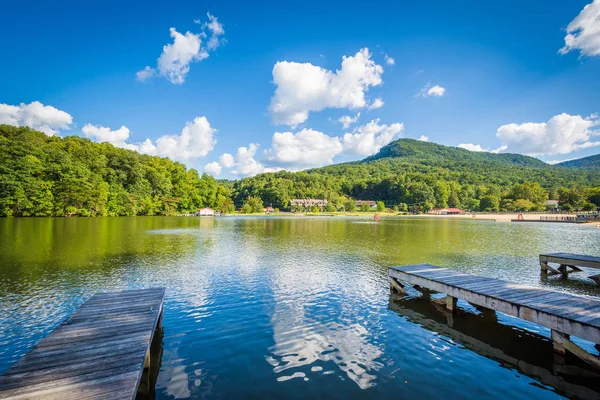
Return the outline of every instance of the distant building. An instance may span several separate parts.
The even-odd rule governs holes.
[[[264,212],[268,214],[274,213],[274,208],[270,206],[264,208]]]
[[[559,201],[557,200],[547,200],[545,206],[546,204],[546,208],[551,209],[558,209],[559,207]]]
[[[211,208],[203,208],[198,211],[198,215],[202,217],[203,216],[215,216],[215,210],[214,210]]]
[[[429,212],[429,214],[440,215],[462,215],[467,213],[464,210],[456,208],[435,208]]]
[[[311,208],[315,206],[319,207],[320,208],[325,207],[328,203],[328,201],[323,199],[292,199],[290,200],[290,204],[293,208],[293,206],[300,206],[304,208]]]
[[[361,207],[362,205],[366,204],[370,207],[373,208],[377,206],[376,202],[371,200],[356,200],[355,202],[357,207]]]

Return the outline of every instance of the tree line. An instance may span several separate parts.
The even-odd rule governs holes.
[[[230,190],[205,173],[200,176],[195,169],[187,169],[184,165],[165,158],[143,155],[136,152],[115,147],[107,143],[94,143],[87,139],[74,136],[62,138],[48,136],[24,127],[0,125],[0,216],[120,216],[143,215],[171,215],[196,211],[202,207],[211,207],[226,212],[234,210]]]
[[[558,200],[563,210],[594,210],[600,206],[600,175],[597,171],[571,169],[546,165],[539,160],[519,155],[482,155],[444,146],[402,139],[383,148],[381,153],[363,161],[335,165],[306,171],[267,173],[234,181],[218,180],[165,158],[150,156],[77,137],[50,137],[27,128],[0,125],[0,216],[98,216],[171,215],[194,212],[203,207],[211,207],[228,214],[238,208],[243,212],[262,212],[264,204],[282,210],[291,210],[290,200],[303,198],[326,199],[328,203],[322,211],[356,211],[356,199],[378,201],[377,209],[393,208],[399,211],[415,210],[425,212],[435,208],[455,207],[470,211],[535,211],[545,209],[547,199]]]

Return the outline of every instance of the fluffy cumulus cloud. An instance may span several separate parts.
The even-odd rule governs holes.
[[[368,110],[378,109],[379,108],[383,107],[384,103],[384,102],[381,98],[377,98],[368,106]]]
[[[114,145],[114,146],[131,150],[139,151],[139,147],[137,145],[130,143],[126,143],[130,135],[130,130],[125,126],[121,126],[119,129],[113,130],[107,127],[93,125],[91,124],[86,124],[82,129],[82,133],[87,137],[100,143],[107,142]]]
[[[357,122],[360,116],[360,112],[359,112],[353,117],[352,117],[348,115],[340,117],[338,120],[342,125],[343,129],[348,129],[349,127]]]
[[[281,168],[266,168],[261,162],[257,161],[254,157],[259,147],[257,144],[252,143],[247,147],[239,147],[235,156],[232,156],[227,153],[223,154],[220,158],[221,162],[226,161],[231,161],[233,158],[233,163],[231,173],[235,175],[246,177],[266,172],[276,172],[281,170]],[[224,158],[223,156],[228,156]]]
[[[440,97],[444,95],[446,90],[445,88],[438,85],[431,86],[429,83],[423,87],[417,94],[417,96],[424,97],[424,98],[433,96],[434,97]]]
[[[380,124],[379,118],[364,125],[357,127],[350,133],[343,134],[343,153],[350,155],[371,155],[377,152],[382,147],[399,137],[404,130],[404,125],[401,123],[394,123],[390,125]]]
[[[214,176],[219,176],[222,170],[222,166],[217,162],[213,162],[206,164],[204,167],[204,171],[208,174]]]
[[[591,3],[586,5],[576,18],[567,25],[567,34],[565,37],[565,45],[559,51],[562,55],[574,50],[579,51],[581,56],[596,56],[600,55],[600,0],[595,0]]]
[[[235,165],[235,161],[233,156],[232,155],[228,153],[224,153],[219,157],[219,161],[222,166],[226,168],[230,168],[234,166]]]
[[[430,138],[424,135],[421,135],[418,140],[421,141],[425,142],[429,142],[430,139],[428,139]]]
[[[600,141],[594,140],[600,133],[596,128],[600,123],[597,114],[584,119],[582,116],[563,113],[553,117],[547,122],[536,123],[532,122],[520,124],[512,123],[499,127],[496,135],[511,152],[522,153],[535,156],[542,155],[567,154],[577,150],[591,147],[600,146]]]
[[[170,35],[173,40],[173,42],[164,46],[162,52],[157,61],[157,68],[152,68],[148,65],[142,70],[137,72],[136,76],[139,81],[144,81],[156,76],[162,76],[174,84],[183,84],[190,70],[190,65],[194,62],[200,61],[209,57],[209,52],[215,50],[224,40],[222,37],[224,33],[223,25],[218,22],[217,18],[209,13],[208,16],[209,22],[202,25],[202,31],[199,33],[193,33],[189,31],[184,34],[180,33],[174,27],[170,28]]]
[[[184,162],[205,156],[213,149],[216,142],[215,135],[216,129],[212,128],[206,117],[197,117],[192,121],[187,123],[179,135],[165,135],[158,138],[154,144],[149,138],[140,143],[129,143],[130,130],[125,126],[115,130],[106,127],[87,124],[82,128],[82,132],[85,136],[98,142],[107,142],[112,144],[117,147],[128,149],[151,155],[157,155],[163,157],[168,157],[174,160]]]
[[[276,63],[273,69],[273,83],[277,86],[269,107],[274,123],[288,125],[293,127],[306,121],[311,111],[320,111],[327,108],[339,108],[358,109],[366,106],[365,92],[371,87],[381,85],[383,68],[371,59],[371,54],[367,48],[363,48],[353,56],[343,57],[341,68],[335,72],[309,63],[303,63],[283,61]]]
[[[265,157],[271,163],[291,169],[299,169],[320,166],[333,163],[333,157],[342,152],[343,147],[339,138],[335,137],[331,137],[321,132],[310,129],[303,129],[297,133],[287,132],[277,132],[273,135],[271,148],[265,151]]]
[[[175,160],[182,161],[205,156],[213,149],[216,142],[215,135],[216,129],[212,128],[206,117],[196,117],[193,121],[187,122],[180,135],[165,135],[156,140],[157,155],[168,157]]]
[[[19,105],[0,104],[0,124],[4,124],[16,126],[26,126],[44,133],[49,136],[58,135],[62,129],[69,129],[73,121],[71,115],[63,111],[51,106],[44,105],[37,101],[27,104],[22,103]]]

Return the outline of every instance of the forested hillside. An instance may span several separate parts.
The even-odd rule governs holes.
[[[118,148],[106,143],[99,144],[83,138],[73,136],[64,138],[52,137],[23,127],[19,128],[0,124],[0,216],[89,216],[168,215],[195,211],[204,206],[232,209],[232,202],[229,191],[205,173],[200,177],[195,169],[187,170],[184,165],[165,158],[154,157]]]
[[[333,208],[342,207],[349,199],[382,200],[389,206],[398,205],[403,209],[408,205],[418,205],[422,211],[435,207],[459,207],[469,210],[527,210],[542,209],[547,198],[558,199],[562,195],[565,208],[593,208],[593,194],[600,190],[600,174],[592,171],[583,171],[549,165],[536,158],[515,154],[476,153],[462,149],[408,139],[401,139],[384,146],[379,153],[362,161],[333,165],[296,173],[284,172],[263,174],[237,181],[234,186],[234,200],[238,203],[250,196],[260,196],[265,203],[277,207],[286,208],[290,198],[325,198],[333,201]]]
[[[266,173],[237,181],[220,181],[165,158],[150,156],[77,137],[50,137],[27,128],[0,125],[0,216],[94,216],[169,215],[192,212],[206,206],[229,212],[234,209],[232,195],[238,208],[250,200],[258,204],[253,210],[261,210],[262,204],[282,209],[290,209],[289,200],[295,198],[316,198],[329,200],[328,211],[342,210],[353,211],[355,199],[383,201],[387,206],[405,210],[410,207],[424,211],[437,207],[459,207],[468,210],[532,210],[543,209],[548,198],[560,200],[564,209],[593,209],[600,205],[600,175],[597,171],[549,165],[535,158],[514,154],[475,153],[466,150],[408,139],[401,139],[386,146],[377,154],[362,161],[335,165],[299,172]]]
[[[600,174],[600,154],[595,155],[577,159],[573,160],[565,161],[556,165],[567,168],[582,169],[593,170]]]

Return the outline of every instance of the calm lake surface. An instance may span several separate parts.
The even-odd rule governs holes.
[[[0,373],[6,369],[95,292],[161,286],[166,287],[162,362],[153,396],[157,398],[427,398],[599,398],[600,379],[596,374],[584,378],[577,360],[568,359],[568,367],[555,361],[547,329],[505,316],[473,314],[451,321],[425,300],[390,297],[387,266],[427,262],[467,272],[589,296],[600,296],[600,289],[585,277],[591,273],[575,274],[568,281],[539,278],[538,253],[561,251],[600,255],[600,228],[565,224],[525,224],[443,219],[388,219],[375,223],[368,219],[335,218],[235,217],[213,218],[176,217],[135,217],[127,218],[51,219],[0,219]]]

